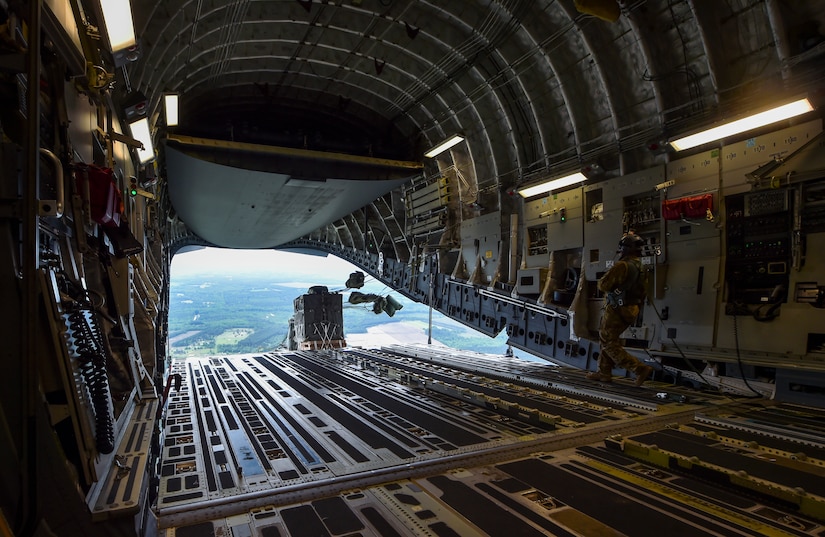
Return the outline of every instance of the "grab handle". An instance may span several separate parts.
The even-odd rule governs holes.
[[[60,219],[63,215],[64,209],[64,177],[62,164],[56,155],[48,149],[40,148],[40,154],[46,157],[53,165],[55,171],[56,183],[56,188],[57,200],[39,200],[39,207],[38,211],[40,216],[54,216]]]

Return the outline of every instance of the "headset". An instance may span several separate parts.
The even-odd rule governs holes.
[[[632,230],[627,231],[619,241],[619,249],[623,251],[641,251],[646,243],[646,241],[637,234]]]

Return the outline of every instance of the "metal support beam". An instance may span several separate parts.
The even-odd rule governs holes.
[[[16,533],[21,536],[34,534],[39,519],[38,498],[38,469],[37,458],[40,453],[37,440],[37,417],[40,404],[36,346],[37,348],[38,282],[37,273],[39,262],[38,216],[40,148],[39,121],[40,117],[40,44],[42,0],[32,0],[29,4],[27,55],[27,74],[25,152],[25,172],[23,184],[22,259],[22,312],[21,333],[22,341],[20,358],[21,362],[23,403],[20,408],[24,409],[23,429],[20,433],[22,462],[20,466],[24,488],[21,495],[21,526]]]

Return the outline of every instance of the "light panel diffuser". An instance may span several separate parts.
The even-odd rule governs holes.
[[[521,189],[518,192],[521,196],[525,198],[534,196],[572,185],[578,182],[586,181],[586,177],[580,172],[573,173],[574,174],[555,179],[536,185]]]
[[[134,29],[130,0],[100,0],[101,8],[103,15],[111,50],[113,52],[136,45],[136,39]]]
[[[150,129],[148,119],[145,117],[142,118],[130,124],[130,129],[132,137],[143,144],[143,149],[138,148],[137,151],[140,163],[143,164],[149,162],[155,158]]]
[[[772,109],[709,129],[701,132],[668,142],[677,151],[685,150],[764,126],[809,112],[814,109],[808,99],[802,99]]]
[[[427,158],[432,158],[438,155],[461,142],[465,139],[459,135],[454,135],[449,138],[426,152],[424,155]]]
[[[164,105],[166,124],[169,127],[178,125],[178,94],[164,94]]]

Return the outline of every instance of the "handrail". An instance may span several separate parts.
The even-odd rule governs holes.
[[[50,150],[41,147],[39,148],[40,154],[50,160],[54,168],[56,176],[56,188],[57,192],[56,209],[54,216],[60,218],[63,216],[64,208],[65,191],[64,184],[64,177],[62,164],[56,155]]]

